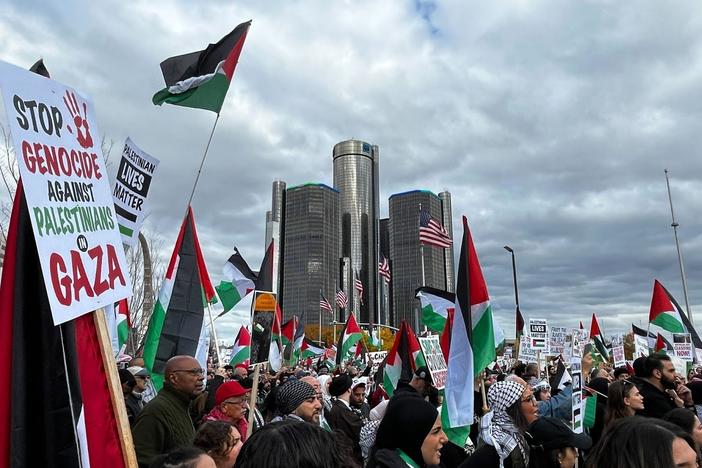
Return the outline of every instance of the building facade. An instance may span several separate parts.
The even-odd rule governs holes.
[[[379,193],[378,178],[379,152],[378,147],[358,140],[348,140],[336,144],[333,149],[333,172],[334,188],[339,191],[340,211],[339,237],[340,241],[338,258],[349,258],[352,275],[343,275],[340,287],[349,296],[349,309],[356,311],[359,322],[368,322],[371,313],[376,322],[380,299],[378,290]],[[359,296],[354,286],[354,276],[359,277],[364,287],[363,303],[359,300]]]
[[[281,303],[285,321],[296,315],[300,318],[304,313],[306,324],[318,323],[320,316],[320,291],[333,306],[339,269],[339,219],[340,195],[338,191],[324,184],[311,183],[289,188],[285,191],[284,222],[282,249],[282,292]],[[322,325],[328,325],[334,318],[334,314],[322,311],[321,317]]]
[[[272,207],[271,211],[266,212],[266,226],[264,252],[266,251],[271,241],[274,241],[273,262],[273,291],[280,297],[282,290],[282,267],[281,263],[284,247],[285,205],[286,183],[280,180],[275,180],[272,185]]]
[[[392,285],[391,289],[392,305],[391,325],[398,326],[404,319],[416,331],[420,331],[420,303],[415,297],[415,289],[421,286],[429,286],[446,291],[453,280],[453,249],[426,245],[422,247],[419,241],[419,216],[420,210],[429,212],[432,217],[444,224],[445,215],[450,221],[450,194],[444,192],[448,197],[449,202],[443,205],[442,198],[427,190],[415,190],[392,195],[389,200],[389,225],[390,257],[392,261]],[[451,259],[451,264],[447,274],[447,257]],[[448,275],[452,279],[447,281]]]

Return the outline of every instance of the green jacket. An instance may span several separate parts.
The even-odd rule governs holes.
[[[140,466],[148,466],[160,455],[165,454],[176,448],[192,445],[195,433],[194,427],[189,414],[189,405],[191,400],[189,396],[167,386],[164,386],[155,398],[148,403],[137,416],[132,431],[136,454]]]

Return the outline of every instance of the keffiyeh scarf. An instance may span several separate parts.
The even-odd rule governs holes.
[[[529,459],[529,447],[524,437],[506,412],[508,408],[521,398],[524,388],[522,384],[511,381],[496,382],[490,387],[487,397],[491,410],[482,417],[480,424],[480,435],[484,442],[494,447],[500,459],[500,467],[504,467],[504,461],[517,446],[518,446],[527,467]]]

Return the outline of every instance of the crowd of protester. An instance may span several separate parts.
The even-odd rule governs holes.
[[[299,366],[274,372],[261,372],[253,405],[251,395],[254,386],[252,370],[242,365],[204,370],[193,357],[177,356],[166,362],[163,387],[156,393],[147,370],[138,358],[119,372],[139,467],[293,467],[392,468],[399,467],[570,468],[577,466],[590,468],[699,467],[702,438],[702,375],[693,370],[686,376],[678,375],[670,358],[661,352],[636,359],[632,366],[613,369],[607,364],[594,364],[587,348],[582,362],[584,395],[596,395],[593,420],[582,434],[572,431],[572,384],[553,385],[554,364],[541,370],[534,364],[515,363],[511,369],[485,370],[483,382],[476,378],[475,399],[475,421],[464,445],[450,441],[441,419],[441,393],[435,389],[428,368],[418,367],[409,381],[400,381],[390,399],[379,382],[374,381],[370,363],[363,370],[351,364],[332,372],[324,365]],[[481,382],[485,387],[485,402],[480,391]]]

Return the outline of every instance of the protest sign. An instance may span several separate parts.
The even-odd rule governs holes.
[[[367,355],[368,359],[371,359],[373,363],[371,373],[374,376],[380,365],[386,357],[388,352],[386,351],[380,351],[378,352],[368,352]]]
[[[433,382],[433,386],[440,390],[445,387],[447,372],[447,365],[440,345],[439,336],[437,335],[430,335],[430,336],[418,338],[420,346],[424,354],[425,360],[431,374]]]
[[[549,342],[547,321],[544,319],[529,319],[529,333],[531,348],[535,350],[547,353]]]
[[[648,340],[646,336],[641,336],[635,333],[634,334],[634,344],[635,352],[634,359],[644,356],[644,357],[649,355],[649,347]]]
[[[583,354],[583,350],[585,345],[589,343],[589,330],[572,329],[572,358],[581,358]]]
[[[572,355],[573,350],[572,345],[573,337],[571,333],[568,333],[565,338],[564,347],[563,352],[561,353],[564,362],[570,362]]]
[[[153,175],[159,163],[157,159],[144,152],[133,143],[130,138],[126,139],[114,184],[113,195],[119,230],[122,236],[122,240],[125,245],[134,246],[138,240],[138,236],[144,219],[146,202]]]
[[[525,336],[521,336],[520,341],[520,346],[518,359],[525,363],[537,363],[537,352],[531,346],[531,341],[529,337]]]
[[[550,329],[550,334],[549,338],[550,346],[549,345],[550,350],[549,352],[554,355],[563,355],[565,346],[568,329],[565,327],[555,327],[551,326]]]
[[[620,367],[626,364],[625,356],[623,334],[617,334],[612,337],[612,354],[614,362],[614,367]]]
[[[252,328],[251,351],[250,364],[256,364],[266,362],[269,360],[272,330],[277,305],[276,295],[268,292],[254,291],[254,297],[252,301]]]
[[[60,324],[131,295],[130,279],[117,223],[101,145],[101,138],[91,100],[74,90],[57,82],[0,61],[0,84],[16,155],[16,159],[23,185],[54,324]]]
[[[673,333],[673,346],[675,355],[683,361],[688,362],[693,362],[693,349],[691,337],[690,333]]]
[[[583,382],[582,378],[581,359],[574,356],[571,360],[572,392],[572,428],[575,433],[582,433],[583,431],[582,396],[582,386]]]

